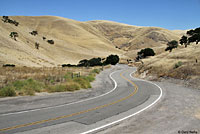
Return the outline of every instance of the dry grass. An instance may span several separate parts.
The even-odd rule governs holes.
[[[82,67],[83,68],[78,67],[58,68],[46,68],[33,68],[29,67],[7,68],[3,67],[5,68],[0,68],[1,83],[0,84],[1,85],[0,92],[0,96],[4,97],[7,96],[12,96],[21,95],[19,96],[28,95],[33,95],[37,92],[58,92],[73,91],[78,90],[82,88],[87,89],[87,88],[91,88],[90,82],[94,81],[95,79],[96,74],[98,74],[102,68],[100,67],[92,67],[88,68]],[[108,66],[104,68],[108,68],[110,66]]]
[[[0,20],[0,56],[2,60],[0,64],[5,63],[10,63],[22,66],[40,67],[44,66],[49,67],[54,67],[60,64],[77,64],[80,60],[85,59],[89,59],[95,57],[100,57],[104,58],[111,54],[122,54],[122,51],[117,49],[96,29],[89,24],[85,22],[81,22],[59,17],[47,16],[34,17],[22,16],[11,16],[10,18],[19,22],[19,26],[18,27],[5,23]],[[16,42],[8,36],[13,31],[17,32],[19,35]],[[28,33],[34,30],[38,31],[38,35],[34,36]],[[40,43],[39,50],[35,49],[35,42]],[[55,43],[54,45],[50,45],[47,41],[53,39]],[[44,41],[41,37],[45,37],[48,38]]]
[[[167,52],[165,52],[159,55],[153,57],[149,57],[149,58],[143,60],[144,64],[142,64],[140,63],[137,76],[145,73],[147,76],[150,75],[156,75],[157,78],[164,77],[168,77],[185,80],[190,80],[190,82],[196,83],[200,83],[200,71],[199,73],[200,67],[200,45],[192,44],[186,48],[185,48],[181,46],[177,49],[173,50],[171,53]],[[196,64],[196,60],[197,58],[197,62]]]
[[[44,68],[36,67],[17,67],[13,68],[7,67],[0,67],[0,87],[2,87],[9,83],[13,82],[17,80],[24,80],[32,78],[33,79],[44,82],[46,84],[50,84],[61,83],[65,82],[65,80],[64,76],[69,72],[78,73],[80,72],[81,75],[88,75],[92,70],[96,68],[100,68],[101,67],[88,68],[82,67],[84,68],[76,67],[67,67],[63,68],[59,67],[42,67]]]
[[[17,27],[13,25],[0,21],[0,56],[1,60],[0,64],[8,63],[25,66],[29,66],[40,67],[45,66],[50,67],[57,66],[60,64],[77,64],[81,60],[86,58],[87,59],[95,57],[100,57],[104,58],[111,54],[117,54],[121,57],[127,58],[127,56],[134,58],[137,51],[142,48],[149,47],[154,48],[157,54],[161,53],[164,51],[163,47],[167,41],[174,39],[179,39],[181,35],[185,32],[180,31],[171,31],[166,29],[153,27],[141,27],[128,25],[109,21],[97,21],[81,22],[73,20],[60,17],[48,16],[31,17],[29,16],[11,16],[10,18],[19,22],[19,26]],[[19,35],[16,42],[8,36],[13,31],[17,32]],[[47,38],[46,40],[51,39],[55,41],[55,45],[51,45],[42,39],[43,36]],[[34,30],[38,30],[38,35],[34,36],[28,33]],[[40,45],[39,50],[35,50],[35,42],[38,42]],[[120,48],[120,49],[114,47],[116,46]],[[125,52],[122,50],[126,50]]]

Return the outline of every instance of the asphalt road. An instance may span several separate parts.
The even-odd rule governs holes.
[[[136,112],[147,107],[160,97],[161,92],[159,88],[155,85],[151,83],[132,78],[130,74],[134,72],[137,68],[131,68],[127,66],[122,65],[118,65],[121,69],[106,75],[110,75],[113,81],[114,85],[113,89],[110,89],[109,93],[90,99],[86,101],[82,101],[69,105],[64,105],[60,107],[53,107],[45,109],[39,109],[35,111],[29,111],[13,114],[0,114],[0,133],[4,134],[19,133],[41,133],[43,132],[38,130],[44,130],[44,128],[52,127],[57,125],[66,124],[66,128],[62,133],[74,133],[89,132],[94,129],[100,127],[97,122],[102,122],[103,120],[108,120],[100,126],[108,124],[125,117],[130,116],[126,114],[122,117],[120,117],[113,119],[109,119],[112,117],[118,116],[131,110],[135,108],[134,112]],[[76,123],[76,126],[70,127],[70,124],[67,128],[67,124],[71,123]],[[86,127],[91,125],[96,124],[95,126],[91,127]],[[95,132],[94,130],[90,132]],[[47,133],[51,133],[50,131]],[[143,106],[141,105],[146,104]]]

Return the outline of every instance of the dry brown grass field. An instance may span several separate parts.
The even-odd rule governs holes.
[[[0,21],[0,56],[1,60],[0,63],[1,65],[6,63],[11,64],[15,64],[19,66],[45,67],[53,67],[58,66],[65,63],[76,64],[83,59],[87,59],[95,57],[100,57],[104,58],[111,54],[118,54],[121,58],[134,57],[139,49],[146,47],[153,47],[158,54],[163,52],[166,42],[174,39],[178,39],[181,35],[181,31],[171,31],[166,29],[153,27],[141,27],[128,25],[109,21],[97,21],[81,22],[65,18],[52,16],[40,16],[36,17],[32,16],[9,16],[10,19],[15,20],[20,24],[17,26],[13,25]],[[17,32],[19,36],[16,41],[9,36],[11,32]],[[38,35],[34,36],[29,33],[35,30],[38,32]],[[52,45],[46,42],[49,40],[54,40],[54,44]],[[39,51],[35,47],[35,42],[39,43]],[[46,40],[41,39],[46,36]]]
[[[138,75],[143,76],[153,75],[157,78],[164,77],[170,77],[180,79],[189,80],[195,84],[195,83],[199,82],[200,56],[200,50],[199,45],[192,44],[186,48],[180,46],[172,51],[171,53],[165,52],[166,44],[172,40],[179,40],[181,36],[185,34],[187,30],[169,30],[157,27],[152,27],[134,26],[110,21],[100,20],[81,22],[65,18],[52,16],[40,16],[36,17],[32,16],[10,16],[8,17],[20,23],[16,26],[0,21],[0,65],[7,64],[15,64],[17,68],[0,68],[0,72],[1,86],[5,85],[6,83],[21,79],[33,78],[39,80],[48,82],[48,77],[53,78],[53,81],[61,81],[65,72],[69,71],[70,68],[59,68],[63,64],[76,64],[83,59],[89,59],[95,57],[99,57],[104,58],[111,54],[117,54],[121,58],[120,63],[127,63],[126,59],[135,59],[137,52],[144,48],[150,48],[154,49],[156,56],[143,59],[144,64],[136,63],[139,68]],[[17,32],[19,36],[16,41],[9,36],[11,32]],[[29,33],[35,30],[39,33],[35,37]],[[46,40],[54,40],[54,44],[49,44]],[[35,49],[35,42],[39,43],[39,49]],[[44,41],[43,37],[47,37]],[[83,73],[87,73],[86,69]],[[198,61],[196,64],[196,58]]]
[[[19,80],[24,80],[32,78],[32,79],[44,82],[46,84],[56,84],[65,82],[65,80],[64,76],[68,73],[70,72],[74,74],[74,75],[80,73],[81,76],[85,76],[89,74],[93,69],[99,69],[102,67],[98,67],[90,67],[89,68],[83,67],[63,67],[65,68],[57,67],[17,67],[13,68],[7,67],[0,67],[0,87],[2,87],[12,82]],[[103,68],[107,68],[110,66],[107,66]]]
[[[200,88],[200,71],[199,73],[200,67],[200,47],[199,43],[197,46],[195,43],[190,45],[186,48],[182,46],[180,46],[176,49],[174,49],[171,53],[167,52],[163,52],[162,54],[145,59],[141,60],[145,63],[144,64],[138,63],[140,64],[136,66],[139,66],[138,75],[141,77],[153,75],[153,79],[157,79],[159,78],[166,77],[178,79],[183,80],[188,80],[190,85],[194,85],[194,87]]]

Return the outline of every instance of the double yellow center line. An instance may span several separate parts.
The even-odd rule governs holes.
[[[54,118],[52,118],[45,120],[38,121],[30,123],[18,125],[6,128],[4,128],[0,129],[0,131],[6,131],[15,129],[29,126],[40,124],[48,122],[57,120],[67,118],[74,116],[75,116],[86,113],[92,111],[93,111],[107,107],[118,103],[128,99],[133,96],[133,95],[137,93],[138,89],[138,86],[133,82],[122,75],[124,73],[120,73],[120,76],[124,79],[131,83],[135,88],[133,92],[129,95],[116,101],[114,101],[110,103],[98,106],[97,107],[82,111],[74,113],[67,115],[61,116]]]

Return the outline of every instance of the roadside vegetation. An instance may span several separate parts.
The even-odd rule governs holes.
[[[35,95],[35,93],[44,92],[50,92],[48,93],[56,92],[75,91],[77,90],[90,88],[92,87],[90,83],[95,80],[96,74],[99,74],[102,69],[103,71],[103,68],[107,68],[110,64],[112,65],[116,65],[119,61],[119,57],[116,55],[110,55],[105,59],[97,58],[93,58],[89,60],[85,59],[80,61],[78,65],[64,64],[60,67],[48,68],[39,68],[21,67],[17,67],[16,68],[14,64],[8,64],[2,65],[4,66],[0,68],[0,97],[13,96]]]
[[[103,69],[101,67],[85,68],[32,68],[24,67],[12,68],[8,68],[2,67],[1,69],[0,67],[1,82],[0,97],[13,96],[35,95],[35,93],[46,92],[52,93],[53,92],[57,92],[74,91],[82,89],[92,88],[90,83],[95,80],[95,76]]]
[[[169,51],[169,53],[164,52],[156,56],[148,58],[146,58],[142,60],[142,64],[138,63],[134,63],[134,65],[138,66],[138,70],[136,74],[135,75],[139,77],[146,78],[152,80],[172,79],[176,82],[181,81],[180,83],[183,83],[183,85],[188,86],[195,88],[200,89],[200,71],[199,73],[200,67],[200,54],[199,56],[200,50],[200,46],[198,45],[200,40],[200,28],[195,28],[197,29],[192,29],[187,31],[186,34],[181,37],[179,41],[173,40],[169,41],[166,45],[165,51]]]

